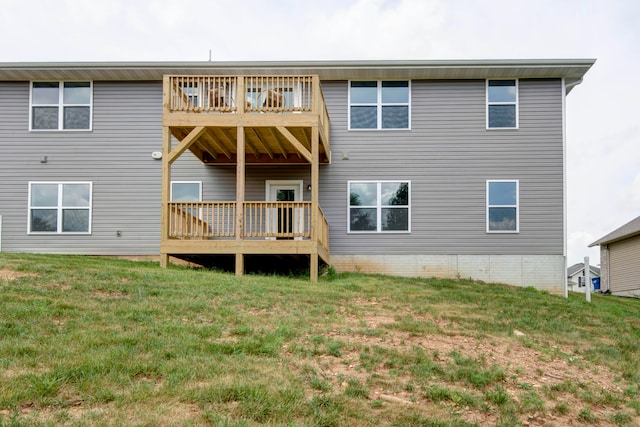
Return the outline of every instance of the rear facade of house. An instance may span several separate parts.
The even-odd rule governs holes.
[[[565,165],[565,97],[593,64],[593,60],[226,63],[134,63],[0,64],[0,251],[104,255],[160,255],[164,266],[170,256],[197,261],[229,258],[240,275],[256,257],[269,255],[275,264],[308,259],[312,280],[323,262],[339,270],[427,277],[462,277],[561,292],[566,284]]]

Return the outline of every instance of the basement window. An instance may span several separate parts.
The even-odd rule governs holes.
[[[519,233],[519,180],[488,180],[486,193],[487,201],[487,211],[486,215],[487,219],[487,233]]]

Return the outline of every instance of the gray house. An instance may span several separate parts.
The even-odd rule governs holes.
[[[565,98],[594,63],[592,59],[546,60],[128,63],[0,63],[0,245],[1,251],[112,255],[159,255],[163,266],[172,256],[204,263],[226,262],[238,275],[263,258],[284,265],[296,259],[306,261],[314,281],[323,262],[337,269],[414,276],[465,277],[561,292],[566,284]]]
[[[601,270],[601,291],[608,291],[615,295],[640,297],[640,216],[639,216],[588,246],[600,246]]]

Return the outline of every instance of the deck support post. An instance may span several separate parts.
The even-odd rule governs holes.
[[[245,128],[238,125],[237,132],[237,144],[236,187],[235,232],[236,242],[240,243],[244,237],[244,211],[245,189]],[[242,276],[244,272],[244,256],[242,252],[237,252],[235,257],[236,261],[235,266],[235,272],[236,276]]]
[[[169,237],[169,207],[171,180],[171,165],[169,161],[169,155],[171,148],[171,133],[169,127],[165,126],[164,125],[162,133],[162,173],[161,196],[161,242],[166,242]],[[161,249],[160,258],[160,264],[161,268],[167,268],[169,264],[169,254]],[[165,92],[168,84],[165,81]]]
[[[319,210],[319,130],[317,126],[313,126],[311,130],[311,190],[312,212],[312,223],[311,238],[314,243],[314,251],[310,255],[310,281],[314,282],[318,282],[318,272],[319,264],[317,246],[319,239],[319,223],[320,219]]]
[[[236,253],[235,258],[235,275],[238,276],[242,276],[244,273],[244,254],[240,253]]]

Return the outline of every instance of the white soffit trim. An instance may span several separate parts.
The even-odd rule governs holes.
[[[59,80],[85,79],[96,80],[142,80],[157,81],[167,74],[189,75],[316,74],[323,80],[376,79],[479,79],[509,77],[514,78],[566,78],[568,83],[580,80],[594,63],[596,59],[534,59],[530,60],[461,60],[403,61],[302,61],[190,62],[42,62],[0,63],[0,81]]]

